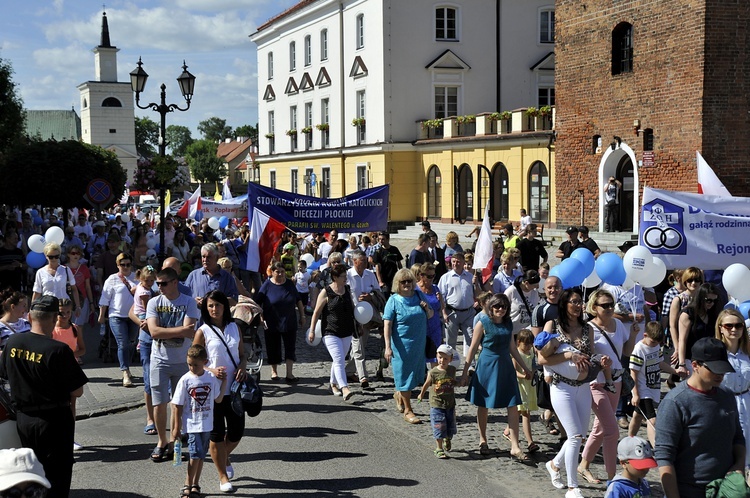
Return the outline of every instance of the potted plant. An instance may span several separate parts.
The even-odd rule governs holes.
[[[308,134],[312,133],[312,127],[310,126],[305,126],[307,127],[303,127],[300,131],[304,134]]]
[[[297,134],[297,130],[295,129],[290,129],[286,131],[286,135],[292,137],[296,136]]]
[[[458,125],[458,136],[467,136],[475,134],[475,127],[473,130],[471,125],[476,122],[476,115],[464,115],[456,117],[456,122]]]
[[[329,129],[329,124],[327,123],[321,123],[316,125],[316,129],[320,131],[328,131]]]
[[[552,130],[552,108],[550,105],[546,105],[539,108],[539,115],[537,118],[538,125],[537,129],[546,130]]]
[[[512,113],[509,111],[504,111],[497,113],[498,115],[499,124],[497,128],[497,133],[500,134],[506,133],[510,133],[512,129]]]
[[[268,133],[264,135],[266,136],[265,137],[269,139],[273,139],[275,138],[275,134],[273,133]]]
[[[474,123],[476,119],[476,115],[463,115],[461,116],[457,116],[456,119],[457,123],[462,124]]]
[[[354,118],[351,123],[353,125],[351,126],[357,127],[365,125],[365,121],[366,122],[364,117],[356,117],[358,118]]]

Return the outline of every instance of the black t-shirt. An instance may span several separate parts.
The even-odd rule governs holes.
[[[10,336],[0,359],[0,377],[9,380],[12,400],[22,412],[26,406],[32,411],[35,406],[62,404],[70,400],[70,394],[89,381],[78,364],[71,349],[65,344],[43,335],[28,332]]]
[[[564,242],[559,246],[559,250],[563,251],[563,257],[560,259],[563,260],[569,258],[574,250],[580,248],[578,247],[583,247],[581,243],[577,242],[574,246],[569,240]]]
[[[538,270],[540,259],[547,259],[548,254],[544,246],[543,242],[537,239],[526,239],[524,238],[517,243],[516,247],[520,252],[520,260],[522,267],[526,270]]]
[[[433,262],[432,256],[429,252],[425,252],[415,249],[413,249],[410,254],[408,260],[408,267],[410,268],[416,264],[422,264],[428,262]]]
[[[532,319],[531,326],[534,327],[543,328],[547,321],[558,319],[558,308],[557,304],[553,304],[546,301],[543,301],[534,308],[532,315]]]
[[[11,287],[15,290],[21,291],[21,284],[23,276],[23,271],[21,267],[10,270],[0,270],[0,289]],[[7,249],[0,245],[0,267],[8,265],[16,261],[22,263],[24,262],[24,258],[22,250],[18,248]]]
[[[403,257],[398,248],[394,246],[389,246],[387,249],[382,247],[375,252],[373,259],[373,263],[376,265],[380,265],[380,275],[382,282],[390,288],[394,277],[399,268],[398,269],[398,264],[402,261]]]
[[[596,254],[596,251],[600,250],[599,246],[598,245],[593,239],[589,238],[582,242],[583,247],[587,248],[592,254]]]

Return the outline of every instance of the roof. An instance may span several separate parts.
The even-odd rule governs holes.
[[[319,0],[301,0],[301,1],[288,9],[277,15],[273,17],[257,28],[257,32],[267,28],[276,22],[292,14]]]
[[[230,142],[222,142],[218,144],[217,156],[223,158],[225,162],[229,162],[241,155],[246,154],[252,146],[252,140],[247,139],[243,142],[234,140]]]
[[[37,137],[45,141],[54,139],[58,141],[67,140],[81,140],[81,121],[74,109],[69,110],[26,110],[26,135],[30,137]]]

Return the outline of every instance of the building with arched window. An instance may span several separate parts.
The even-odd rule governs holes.
[[[517,219],[520,207],[539,215],[538,221],[554,222],[554,144],[551,115],[554,104],[554,0],[516,0],[505,2],[474,0],[384,2],[377,0],[304,0],[260,26],[250,39],[257,45],[258,91],[260,183],[280,189],[323,197],[339,197],[367,187],[390,184],[389,220],[408,223],[427,218],[459,222],[482,220],[484,206],[489,202],[494,220]],[[291,58],[288,64],[278,58],[273,68],[272,54],[304,46],[303,64]],[[527,108],[544,109],[543,116],[526,115]],[[500,120],[500,111],[513,111],[513,119]]]

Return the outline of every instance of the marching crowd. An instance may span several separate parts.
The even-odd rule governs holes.
[[[548,253],[529,217],[522,213],[522,226],[504,225],[494,245],[493,273],[487,278],[473,268],[473,248],[462,248],[457,232],[449,232],[443,245],[426,221],[414,249],[404,257],[385,231],[341,238],[335,231],[301,237],[285,231],[272,262],[262,274],[246,271],[248,224],[216,230],[204,222],[166,218],[165,259],[160,268],[155,258],[156,228],[125,214],[111,214],[106,222],[80,212],[74,224],[63,224],[64,241],[42,246],[46,265],[36,270],[26,265],[30,237],[60,223],[58,213],[0,211],[0,301],[2,305],[0,377],[9,380],[23,446],[33,448],[51,483],[50,496],[68,496],[72,466],[75,401],[87,380],[80,366],[86,348],[81,339],[83,324],[98,322],[115,343],[124,388],[134,386],[129,368],[135,343],[143,369],[147,417],[144,432],[159,438],[150,458],[157,462],[170,458],[173,443],[186,433],[190,458],[182,496],[199,497],[202,460],[210,452],[222,492],[234,492],[231,455],[244,433],[244,417],[231,410],[230,386],[248,376],[242,334],[231,315],[235,305],[251,302],[261,310],[265,351],[273,382],[295,384],[296,336],[303,329],[309,343],[321,339],[331,356],[330,393],[349,403],[356,394],[353,383],[367,390],[372,376],[382,381],[385,367],[392,367],[395,406],[408,424],[422,424],[412,407],[414,390],[420,402],[428,393],[436,458],[448,459],[456,430],[456,389],[466,386],[466,401],[476,406],[480,456],[492,454],[487,436],[488,409],[507,408],[506,436],[514,459],[528,465],[539,446],[532,436],[531,421],[535,411],[551,434],[563,433],[560,451],[545,465],[553,488],[566,490],[566,498],[583,497],[577,479],[600,483],[589,467],[600,449],[605,463],[608,497],[651,496],[646,474],[656,466],[666,496],[703,497],[710,486],[745,489],[750,461],[745,452],[750,394],[750,350],[744,316],[734,309],[723,309],[726,296],[698,267],[672,271],[665,290],[602,284],[598,289],[564,288],[560,279],[549,275]],[[564,260],[581,246],[597,257],[602,253],[585,227],[571,227],[555,255]],[[376,372],[368,371],[366,352],[370,336],[382,340]],[[214,403],[207,409],[188,395],[200,388]],[[42,368],[45,381],[32,388],[29,379]],[[661,396],[662,374],[669,374],[669,394]],[[647,423],[646,438],[637,437],[642,422]],[[463,335],[463,351],[457,351],[458,336]],[[173,405],[168,436],[168,405]],[[621,427],[629,436],[619,440]]]

